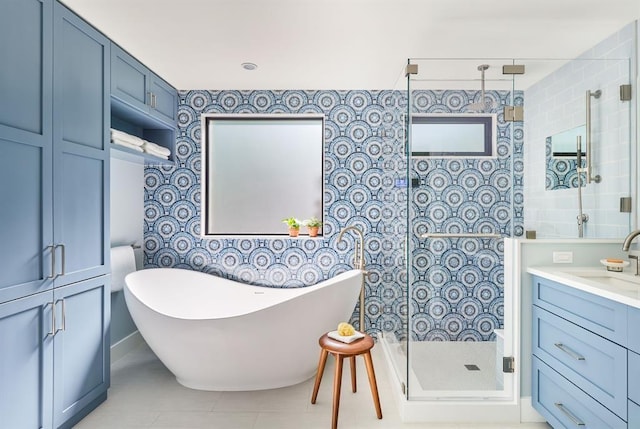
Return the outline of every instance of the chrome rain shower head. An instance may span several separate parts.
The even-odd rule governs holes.
[[[473,110],[481,112],[484,112],[487,107],[493,107],[490,104],[489,106],[485,97],[485,71],[491,67],[487,64],[482,64],[477,67],[477,70],[481,72],[481,97],[479,102],[473,103],[468,106],[468,110]]]

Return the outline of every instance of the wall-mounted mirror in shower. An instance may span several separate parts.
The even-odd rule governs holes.
[[[580,156],[583,160],[585,156],[586,128],[585,124],[569,129],[545,138],[546,167],[546,172],[545,189],[550,190],[573,188],[578,187],[577,172],[577,155],[578,141],[580,141],[581,152]],[[580,167],[584,167],[584,162],[582,162]]]

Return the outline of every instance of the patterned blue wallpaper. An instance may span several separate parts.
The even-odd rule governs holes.
[[[522,235],[522,127],[516,128],[512,142],[510,126],[501,121],[497,158],[492,160],[469,159],[416,161],[411,165],[414,177],[420,177],[421,187],[410,189],[397,185],[397,180],[406,176],[403,136],[403,116],[406,111],[407,95],[397,91],[213,91],[194,90],[180,92],[177,167],[146,167],[145,175],[145,266],[189,268],[258,285],[282,287],[299,287],[313,284],[350,268],[353,260],[353,237],[346,235],[347,241],[337,242],[338,231],[348,225],[357,225],[366,233],[365,256],[370,275],[366,283],[366,330],[374,336],[385,330],[406,338],[404,323],[411,314],[412,338],[487,339],[490,335],[487,324],[497,328],[502,322],[502,245],[496,240],[458,240],[450,243],[428,242],[413,235],[412,291],[407,291],[407,272],[404,266],[404,245],[409,209],[412,217],[411,231],[417,234],[433,228],[484,231],[489,228],[504,235]],[[325,206],[323,236],[319,238],[237,239],[204,239],[200,237],[200,113],[323,113],[325,117]],[[413,97],[415,109],[426,112],[464,112],[466,105],[474,102],[475,91],[420,91]],[[506,92],[488,92],[488,96],[504,98],[510,95]],[[355,324],[359,309],[356,305],[352,320]],[[514,184],[510,174],[512,166],[516,172]]]

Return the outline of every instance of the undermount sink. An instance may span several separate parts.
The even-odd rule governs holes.
[[[640,297],[640,277],[627,273],[619,273],[597,270],[591,270],[587,271],[576,271],[567,273],[598,285],[599,287],[616,292],[622,293],[628,296],[636,297]]]
[[[626,279],[624,280],[608,276],[579,276],[581,277],[588,278],[589,280],[607,284],[612,286],[632,289],[636,289],[640,288],[640,283]]]
[[[640,308],[640,276],[635,276],[635,267],[632,269],[626,269],[622,272],[616,272],[608,271],[603,267],[572,267],[545,266],[541,267],[528,267],[527,271],[532,274],[538,276],[606,298],[638,308]]]

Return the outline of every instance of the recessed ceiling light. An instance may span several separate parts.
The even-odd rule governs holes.
[[[243,68],[246,70],[252,71],[257,69],[259,67],[254,63],[246,62],[241,64],[242,68]]]

